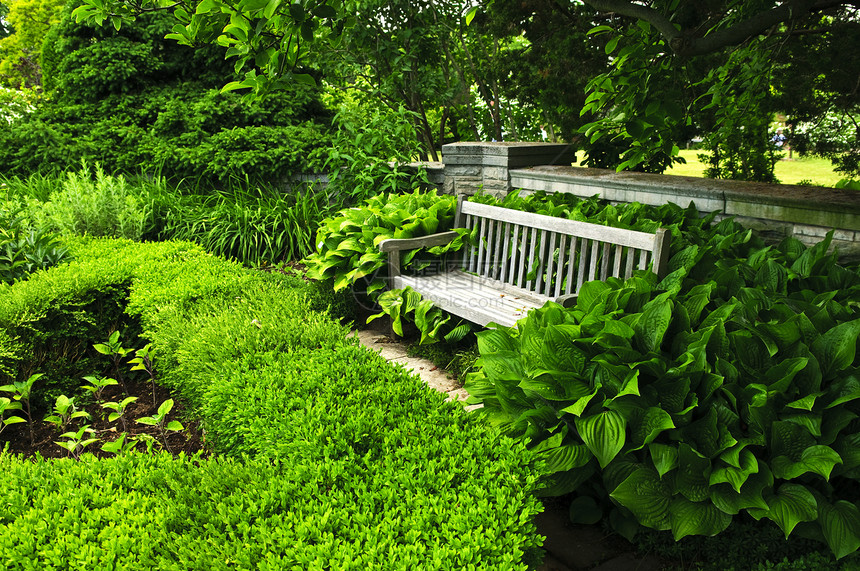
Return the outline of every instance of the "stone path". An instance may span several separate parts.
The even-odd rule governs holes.
[[[354,332],[361,344],[379,353],[384,358],[390,362],[402,364],[406,369],[415,373],[430,387],[438,391],[446,393],[450,400],[465,400],[468,396],[468,392],[444,370],[439,368],[427,359],[409,356],[405,345],[396,341],[393,341],[382,332],[367,329]]]

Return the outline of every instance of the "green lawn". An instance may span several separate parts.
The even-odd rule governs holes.
[[[804,157],[800,158],[796,156],[791,160],[781,160],[776,164],[775,173],[780,182],[784,184],[796,184],[802,180],[810,181],[817,185],[832,187],[845,176],[834,172],[830,160],[818,157]],[[677,165],[673,168],[665,172],[664,174],[702,177],[705,169],[704,165],[698,160],[697,155],[704,151],[688,150],[681,150],[680,155],[688,162],[683,165]]]

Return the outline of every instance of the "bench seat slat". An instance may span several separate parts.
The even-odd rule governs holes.
[[[411,287],[438,306],[445,310],[484,326],[493,321],[506,326],[513,326],[517,320],[525,316],[530,309],[540,307],[548,300],[539,296],[527,295],[516,295],[515,291],[500,293],[500,289],[492,288],[494,281],[457,271],[429,276],[401,276],[395,279],[393,284],[395,288]],[[495,282],[496,287],[508,285]]]

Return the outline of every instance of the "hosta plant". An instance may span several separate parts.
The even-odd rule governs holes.
[[[621,532],[635,532],[636,524],[672,532],[676,540],[689,535],[714,535],[725,529],[739,513],[772,520],[785,534],[800,533],[824,540],[838,558],[853,552],[860,546],[860,520],[856,492],[860,468],[860,365],[856,353],[860,330],[860,274],[836,265],[834,255],[827,255],[829,239],[810,249],[789,238],[777,248],[758,249],[746,258],[709,258],[707,246],[689,245],[672,260],[676,270],[659,284],[652,274],[639,274],[626,281],[590,282],[582,288],[576,306],[567,310],[551,302],[519,322],[517,329],[479,332],[482,371],[467,382],[467,388],[484,406],[481,413],[507,433],[527,440],[544,461],[545,495],[574,494],[573,518],[592,519],[597,509]]]
[[[378,318],[387,315],[391,318],[393,332],[400,336],[404,336],[403,323],[407,319],[414,322],[421,335],[419,344],[426,344],[433,343],[443,340],[449,343],[455,343],[461,340],[473,330],[470,323],[458,318],[452,320],[452,316],[447,312],[439,308],[430,300],[424,298],[410,287],[400,289],[389,290],[380,295],[377,302],[382,311],[367,318],[367,324]]]
[[[371,294],[385,287],[387,255],[379,251],[378,245],[383,240],[391,238],[413,238],[451,230],[456,207],[456,198],[431,192],[416,192],[404,195],[382,194],[366,200],[363,206],[342,210],[334,217],[324,220],[317,234],[316,252],[304,260],[308,267],[308,277],[319,280],[332,280],[335,291],[358,286]],[[427,251],[415,250],[402,253],[401,264],[405,271],[419,271],[435,263],[441,263],[441,255],[462,248],[462,239],[458,238],[449,245],[431,248]]]

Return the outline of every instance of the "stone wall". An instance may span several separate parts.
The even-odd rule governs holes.
[[[479,189],[499,196],[514,188],[527,191],[567,192],[582,197],[599,196],[613,202],[638,202],[657,206],[670,202],[686,207],[692,202],[703,215],[717,210],[723,216],[733,216],[741,223],[760,232],[769,242],[774,243],[787,236],[794,236],[809,245],[820,241],[829,230],[834,230],[834,244],[845,261],[860,261],[860,192],[822,187],[780,185],[625,172],[573,167],[574,155],[568,146],[546,143],[456,143],[443,146],[443,176],[439,176],[438,166],[434,173],[436,181],[442,179],[441,188],[448,193],[474,194]]]

